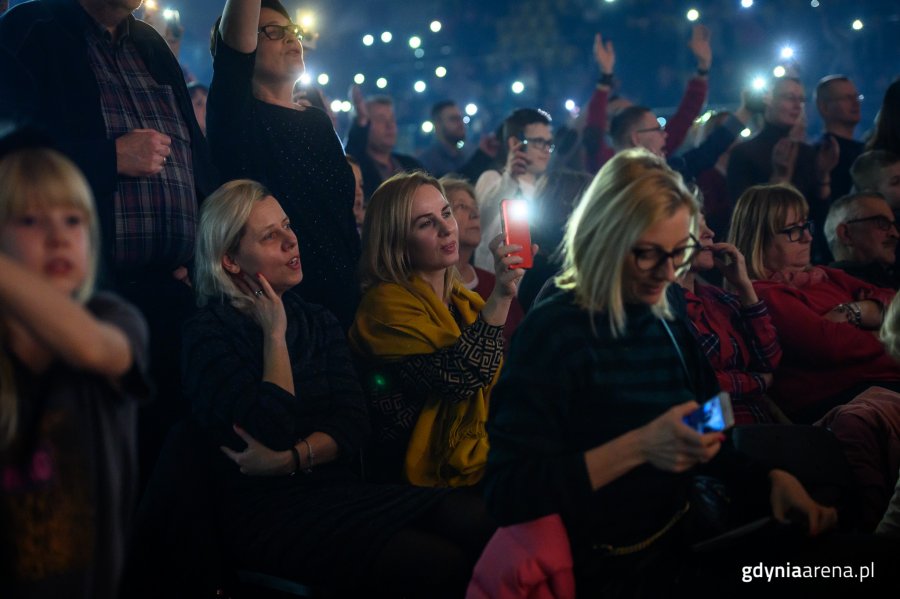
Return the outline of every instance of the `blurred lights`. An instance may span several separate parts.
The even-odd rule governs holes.
[[[442,25],[440,21],[435,20],[430,23],[430,30],[435,33],[439,32],[442,28]]]
[[[371,46],[374,42],[374,37],[370,34],[365,34],[362,39],[362,43],[366,46]]]
[[[766,86],[766,80],[762,77],[757,75],[752,81],[751,85],[753,90],[758,91],[763,90]]]
[[[426,89],[426,84],[423,80],[419,80],[414,83],[414,90],[418,93],[423,93]]]
[[[812,6],[810,7],[816,8],[820,6],[819,0],[811,0],[810,4]]]
[[[854,20],[851,26],[853,30],[861,30],[864,26],[863,22],[861,20],[857,19],[855,20]]]
[[[387,79],[383,77],[376,79],[376,86],[381,89],[384,89],[387,85]]]
[[[428,134],[434,131],[434,124],[430,121],[426,121],[422,123],[421,128],[422,132]]]
[[[751,130],[749,128],[745,128],[741,131],[740,135],[744,138],[748,138],[751,134]]]
[[[411,48],[415,49],[420,47],[422,43],[422,41],[420,37],[416,36],[412,36],[409,40],[408,44]]]
[[[386,31],[381,34],[380,38],[383,43],[390,43],[392,40],[392,33],[388,31]]]
[[[355,74],[353,79],[354,83],[358,84],[359,85],[363,84],[365,80],[365,76],[361,73],[356,73],[358,74]]]
[[[751,8],[753,5],[753,0],[741,0],[741,6],[744,8]]]
[[[657,117],[657,121],[660,126],[664,128],[666,126],[667,120],[663,117]]]
[[[478,113],[478,108],[476,104],[472,103],[468,103],[465,107],[465,111],[468,116],[473,116]]]
[[[438,66],[435,70],[435,75],[440,78],[441,78],[445,77],[447,73],[447,69],[446,68],[442,66]]]
[[[158,9],[158,5],[156,1],[154,0],[147,0],[144,2],[144,6],[146,10],[154,10]]]
[[[342,102],[339,100],[333,100],[330,105],[332,112],[333,112],[337,113],[342,111]]]
[[[516,81],[512,83],[511,88],[512,92],[516,94],[520,94],[524,91],[525,87],[523,83],[520,81]]]
[[[327,85],[330,79],[328,74],[324,73],[321,73],[317,78],[317,80],[318,84],[323,86]]]
[[[469,124],[471,121],[471,117],[467,115],[468,116],[464,116],[463,119],[464,124]],[[459,144],[464,144],[464,142],[458,142],[458,146],[459,148]]]
[[[308,72],[304,72],[299,78],[300,83],[305,86],[310,84],[312,80],[311,76]]]
[[[346,100],[345,100],[341,102],[341,108],[343,112],[347,112],[347,113],[351,112],[352,108],[352,105],[350,101]]]
[[[565,102],[565,106],[566,110],[570,111],[570,112],[574,110],[576,106],[575,102],[571,99],[567,99]]]
[[[302,14],[299,19],[299,23],[301,27],[305,30],[309,30],[314,26],[315,22],[315,14],[307,12]]]
[[[688,10],[686,16],[687,19],[692,22],[696,21],[700,18],[700,14],[698,10],[692,8],[692,9]]]
[[[178,11],[167,8],[163,11],[162,15],[165,20],[172,20],[178,18],[179,14]]]
[[[781,59],[790,59],[794,57],[794,50],[791,46],[786,46],[781,49],[780,54]]]
[[[419,48],[414,51],[414,53],[415,57],[421,59],[419,58],[423,58],[425,53],[423,49]]]
[[[777,78],[781,78],[785,76],[786,74],[786,70],[783,66],[779,65],[773,69],[773,75]]]

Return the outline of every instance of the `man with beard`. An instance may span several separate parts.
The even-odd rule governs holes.
[[[880,193],[864,192],[842,197],[831,204],[825,224],[825,235],[832,253],[837,261],[831,264],[831,268],[838,268],[859,279],[880,287],[895,289],[900,288],[900,278],[894,269],[895,255],[899,237],[896,223],[890,207]]]

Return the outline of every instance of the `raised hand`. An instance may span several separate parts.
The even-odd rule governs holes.
[[[788,182],[792,179],[798,154],[799,144],[788,137],[779,140],[773,148],[772,157],[773,171],[772,178],[772,182]]]
[[[494,293],[503,299],[510,299],[515,297],[519,283],[526,271],[522,268],[515,268],[517,264],[523,262],[523,257],[514,253],[523,250],[521,245],[507,245],[503,244],[504,235],[500,234],[493,239],[489,246],[494,257],[494,267],[496,279]],[[532,253],[536,254],[539,246],[532,244]]]
[[[527,153],[524,149],[524,144],[520,141],[516,141],[510,148],[507,155],[506,170],[514,179],[527,173],[527,169],[530,162],[528,158]]]
[[[615,53],[612,41],[603,42],[601,34],[597,33],[595,37],[593,49],[594,57],[597,62],[602,74],[610,75],[614,72],[615,58]]]
[[[684,472],[698,463],[705,463],[712,459],[720,449],[724,436],[717,432],[701,434],[689,427],[683,422],[683,418],[699,407],[696,402],[690,401],[672,408],[640,429],[642,441],[641,453],[645,460],[659,469],[674,472]]]
[[[704,25],[694,25],[692,28],[692,36],[688,44],[697,62],[697,68],[700,70],[709,70],[712,59],[712,52],[710,42],[710,30]]]
[[[155,175],[162,171],[167,158],[171,152],[171,137],[152,129],[135,129],[115,139],[117,174],[133,177],[145,177]]]
[[[354,84],[351,88],[351,98],[356,114],[356,121],[358,125],[365,127],[369,121],[368,111],[363,93],[360,85]]]
[[[745,257],[734,245],[728,243],[720,242],[712,244],[713,259],[716,267],[727,281],[739,292],[745,305],[751,305],[757,303],[758,299],[747,271]]]
[[[262,329],[264,333],[271,336],[283,338],[286,332],[287,318],[281,298],[276,294],[264,276],[260,272],[254,277],[245,272],[233,276],[233,280],[238,288],[250,298],[252,302],[247,312]]]

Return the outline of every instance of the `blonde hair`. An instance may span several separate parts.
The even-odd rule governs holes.
[[[222,262],[223,257],[237,252],[254,204],[272,195],[261,183],[246,179],[225,182],[202,203],[195,249],[195,263],[194,288],[199,306],[205,306],[212,298],[227,299],[238,309],[249,306],[251,301],[234,283],[230,274],[225,271]]]
[[[420,171],[401,173],[393,176],[382,183],[372,195],[367,209],[362,231],[362,251],[360,263],[360,277],[363,291],[380,283],[394,283],[413,291],[409,280],[414,272],[408,250],[408,241],[412,228],[412,206],[416,191],[423,185],[433,186],[446,198],[444,189],[440,181]],[[453,285],[459,278],[456,266],[450,266],[445,274],[443,300],[449,299]]]
[[[617,338],[625,333],[626,321],[623,281],[623,271],[631,249],[647,229],[672,215],[682,207],[688,207],[691,217],[691,231],[695,230],[699,207],[695,196],[686,188],[680,175],[667,166],[664,160],[638,147],[618,153],[602,168],[581,198],[568,222],[563,243],[564,253],[563,273],[555,280],[560,288],[574,290],[578,304],[592,313],[606,310],[612,335]],[[660,317],[672,318],[664,293],[652,310]]]
[[[728,241],[735,246],[745,256],[748,275],[751,280],[763,280],[768,278],[767,270],[765,266],[765,252],[776,236],[786,225],[789,212],[793,209],[801,219],[806,219],[809,211],[808,204],[800,192],[794,187],[788,184],[777,184],[773,185],[756,185],[745,190],[738,200],[732,214]]]
[[[79,210],[84,214],[88,231],[89,247],[88,263],[84,279],[72,298],[81,303],[87,301],[93,293],[97,269],[97,256],[99,248],[99,229],[92,192],[85,178],[73,162],[55,150],[41,148],[17,150],[0,159],[0,229],[32,209],[40,211],[59,208]],[[5,447],[11,442],[16,433],[18,425],[18,403],[13,368],[7,351],[6,332],[0,329],[0,448]]]

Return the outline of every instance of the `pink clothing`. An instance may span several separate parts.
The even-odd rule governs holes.
[[[860,525],[865,532],[872,532],[878,524],[886,510],[893,493],[900,468],[900,394],[875,386],[860,394],[849,403],[835,408],[816,424],[830,429],[841,443],[849,465],[855,476],[860,496],[861,520]]]
[[[816,266],[808,276],[794,276],[791,282],[754,281],[754,288],[767,305],[778,333],[784,353],[781,364],[775,375],[772,394],[788,416],[867,381],[900,381],[900,365],[887,355],[875,332],[860,329],[848,323],[831,322],[823,316],[839,304],[868,298],[879,301],[886,307],[893,298],[895,291],[874,287],[839,270]]]
[[[474,570],[466,595],[466,599],[572,599],[576,596],[572,557],[567,532],[559,514],[552,514],[538,519],[498,529],[486,547]]]

